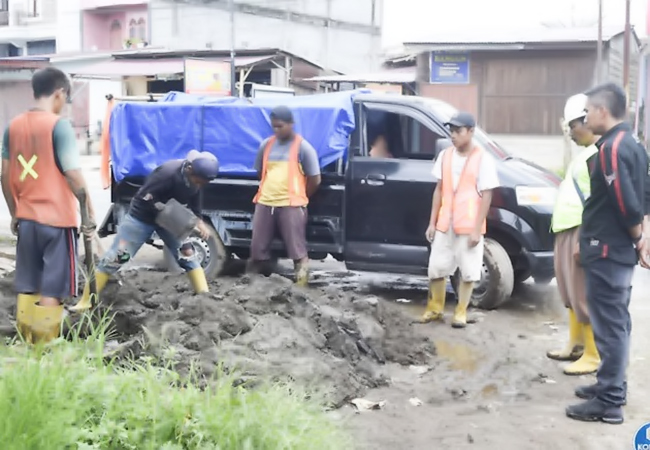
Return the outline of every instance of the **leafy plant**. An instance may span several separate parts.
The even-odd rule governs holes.
[[[238,376],[221,370],[215,380],[202,380],[193,368],[188,378],[182,379],[170,363],[158,365],[150,357],[138,360],[109,358],[105,353],[105,342],[110,338],[109,325],[111,319],[105,316],[98,325],[92,325],[89,316],[73,326],[71,342],[60,339],[44,347],[30,348],[15,341],[0,348],[0,440],[3,450],[76,449],[83,450],[98,449],[231,450],[299,449],[322,450],[351,448],[347,435],[324,412],[319,401],[294,385],[265,383],[249,389],[237,384]],[[80,338],[81,329],[91,334],[85,339]]]

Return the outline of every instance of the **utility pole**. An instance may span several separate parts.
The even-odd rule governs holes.
[[[628,108],[630,103],[630,94],[629,90],[630,78],[630,35],[631,31],[630,20],[630,10],[631,0],[626,0],[625,5],[626,8],[625,13],[624,52],[623,82],[626,95]]]
[[[231,96],[237,96],[236,89],[236,75],[235,52],[235,44],[236,46],[235,37],[235,0],[229,0],[230,24],[231,33],[230,40],[230,62]]]
[[[603,48],[603,0],[598,0],[598,29],[597,50],[596,73],[596,78],[597,84],[602,83],[602,76],[603,68],[602,66]]]

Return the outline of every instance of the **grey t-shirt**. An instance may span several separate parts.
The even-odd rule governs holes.
[[[299,161],[302,171],[305,176],[315,176],[320,174],[320,167],[317,152],[309,142],[303,139],[300,146],[299,153]],[[268,162],[284,162],[288,161],[290,148],[293,141],[291,140],[284,142],[276,140],[269,155]],[[264,152],[270,138],[266,138],[261,144],[256,157],[254,168],[259,172],[262,170]]]

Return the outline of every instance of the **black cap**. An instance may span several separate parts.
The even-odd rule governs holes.
[[[270,115],[271,119],[275,119],[287,123],[293,123],[294,119],[293,118],[293,114],[290,108],[286,106],[276,106],[272,111]]]
[[[457,112],[445,125],[447,126],[473,128],[476,126],[476,122],[474,118],[470,113],[464,112]]]

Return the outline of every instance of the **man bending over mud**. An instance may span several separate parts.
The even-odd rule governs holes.
[[[81,169],[75,134],[70,122],[61,118],[60,114],[70,97],[71,84],[66,74],[56,68],[46,68],[35,73],[32,82],[35,104],[33,108],[13,119],[4,134],[2,153],[2,190],[12,219],[11,224],[12,232],[18,236],[16,255],[15,288],[18,293],[16,319],[18,328],[26,341],[32,343],[50,341],[58,336],[64,311],[61,300],[77,296],[76,259],[77,228],[79,224],[78,207],[87,211],[90,223],[81,223],[84,233],[93,233],[95,228],[92,208],[87,195],[87,187]]]
[[[156,224],[156,218],[159,212],[157,204],[164,204],[173,199],[188,206],[199,219],[197,229],[203,239],[208,239],[210,232],[209,226],[201,220],[200,189],[218,176],[219,165],[217,158],[210,153],[191,150],[185,160],[172,160],[161,165],[150,174],[131,201],[128,212],[119,224],[116,237],[112,245],[100,261],[95,276],[98,293],[104,288],[110,276],[119,270],[120,266],[129,261],[155,232],[172,252],[179,266],[186,271],[196,293],[208,292],[208,286],[204,271],[195,257],[193,246],[189,243],[182,244],[168,231]],[[89,286],[87,282],[82,298],[71,310],[80,311],[89,309],[91,305]]]
[[[315,193],[321,182],[320,168],[316,150],[304,139],[294,132],[294,123],[292,111],[287,106],[279,106],[272,111],[270,120],[275,134],[260,145],[255,165],[260,181],[258,192],[253,201],[256,205],[253,220],[251,255],[248,266],[248,271],[258,271],[271,259],[270,248],[277,227],[284,242],[288,256],[294,261],[297,285],[304,286],[308,285],[308,257],[306,235],[308,199]]]

